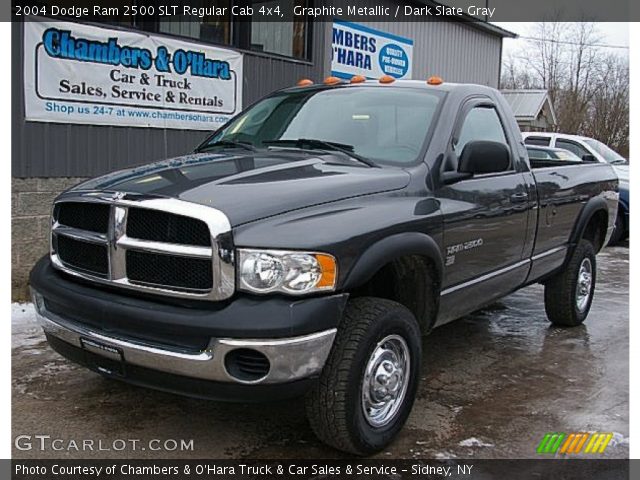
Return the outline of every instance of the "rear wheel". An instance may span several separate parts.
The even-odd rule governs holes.
[[[554,325],[565,326],[577,326],[583,323],[589,312],[592,303],[596,279],[596,262],[594,246],[588,240],[582,239],[578,244],[565,268],[545,284],[545,308],[548,318]]]
[[[334,345],[318,383],[308,395],[306,401],[307,413],[312,429],[323,442],[340,450],[359,455],[372,454],[382,449],[391,442],[404,424],[413,404],[418,383],[421,359],[421,337],[418,324],[411,312],[403,306],[390,300],[370,297],[361,297],[350,301],[338,331]]]

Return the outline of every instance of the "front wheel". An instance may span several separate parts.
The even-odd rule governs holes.
[[[307,396],[306,401],[307,414],[312,428],[321,441],[340,450],[359,455],[367,455],[377,452],[390,443],[405,423],[414,401],[420,373],[421,355],[421,336],[419,327],[413,315],[407,308],[393,301],[370,297],[352,299],[348,304],[332,350],[317,384]]]
[[[582,239],[578,244],[565,268],[545,284],[545,308],[548,318],[554,325],[563,326],[577,326],[583,323],[587,316],[591,307],[596,283],[596,260],[594,247],[588,240]]]

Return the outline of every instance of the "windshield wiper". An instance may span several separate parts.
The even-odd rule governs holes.
[[[197,153],[203,152],[211,148],[222,147],[236,147],[255,152],[257,149],[251,144],[246,142],[242,142],[227,140],[220,140],[215,142],[206,144],[199,147],[194,151]]]
[[[266,140],[261,143],[268,145],[274,145],[291,146],[302,149],[306,147],[312,149],[320,149],[340,152],[368,166],[377,168],[379,166],[367,158],[353,152],[354,146],[340,143],[314,139],[298,138],[300,139],[282,139]]]
[[[617,159],[612,161],[609,163],[616,165],[625,164],[629,163],[625,160],[623,159]]]

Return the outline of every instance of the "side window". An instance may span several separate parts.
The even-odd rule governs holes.
[[[531,159],[551,159],[551,157],[547,151],[542,150],[538,149],[535,149],[527,148],[528,154]]]
[[[555,144],[556,148],[559,148],[567,150],[577,155],[581,160],[584,155],[591,154],[585,148],[574,142],[560,139],[557,139]]]
[[[459,157],[466,144],[470,142],[479,140],[499,142],[508,145],[503,127],[495,108],[483,106],[478,106],[469,111],[462,125],[457,142],[454,146],[455,153]]]
[[[524,143],[528,145],[547,146],[549,146],[551,138],[550,137],[530,136],[526,138],[525,137]]]

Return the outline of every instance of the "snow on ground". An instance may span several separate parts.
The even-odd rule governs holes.
[[[614,446],[618,445],[627,446],[629,445],[629,437],[626,437],[622,434],[617,432],[613,432],[613,435],[611,440],[610,441],[609,445],[613,447]]]
[[[462,447],[494,447],[494,444],[488,443],[486,443],[479,439],[474,437],[472,437],[462,441],[457,444]]]
[[[38,323],[34,306],[30,303],[12,303],[11,308],[12,334],[12,349],[23,347],[33,347],[39,344],[45,340],[44,335]]]

